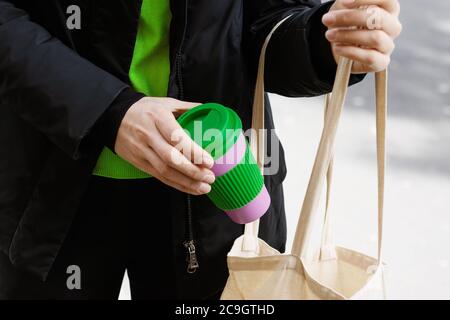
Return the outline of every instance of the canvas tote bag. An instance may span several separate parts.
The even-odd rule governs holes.
[[[350,60],[342,58],[339,64],[332,94],[328,97],[323,132],[297,226],[291,254],[281,254],[258,237],[259,221],[245,225],[245,233],[236,240],[228,256],[229,277],[221,299],[226,300],[274,300],[278,299],[293,300],[336,300],[359,299],[385,299],[385,268],[382,262],[383,213],[384,197],[385,156],[385,137],[387,98],[387,70],[376,74],[376,114],[377,136],[378,190],[378,255],[374,258],[353,250],[337,246],[333,242],[332,232],[333,230],[331,214],[328,210],[329,190],[331,183],[333,151],[335,137],[347,90],[352,64]],[[259,132],[251,136],[251,148],[257,158],[258,164],[262,172],[264,160],[264,137],[259,130],[264,128],[264,74],[265,52],[273,33],[287,18],[275,26],[267,38],[261,53],[253,110],[252,128]],[[322,189],[327,180],[327,201],[325,217],[320,224],[314,223],[317,213]],[[316,224],[321,230],[323,239],[319,248],[310,248],[311,237]]]

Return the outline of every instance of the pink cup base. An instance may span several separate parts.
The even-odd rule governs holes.
[[[256,198],[243,207],[241,208],[225,212],[233,222],[240,224],[246,224],[254,221],[258,219],[264,215],[270,207],[271,201],[270,196],[265,186],[263,186],[262,190]]]

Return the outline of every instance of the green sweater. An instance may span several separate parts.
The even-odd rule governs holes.
[[[163,97],[167,95],[170,70],[169,53],[169,32],[171,16],[169,0],[143,0],[137,36],[129,74],[132,85],[136,91],[140,92],[148,96],[159,97]],[[94,170],[93,174],[104,177],[116,179],[136,179],[151,177],[135,167],[118,156],[109,149],[105,147],[100,156]]]

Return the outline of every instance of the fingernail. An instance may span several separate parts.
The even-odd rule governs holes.
[[[205,156],[204,159],[204,161],[203,161],[205,165],[209,168],[212,168],[214,166],[214,162],[213,158],[209,156]]]
[[[203,181],[209,184],[210,184],[214,183],[215,179],[215,176],[213,175],[206,175],[203,179]]]
[[[333,40],[336,38],[336,30],[328,30],[325,35],[327,39],[332,41]]]
[[[336,21],[335,17],[333,13],[328,13],[324,15],[322,19],[322,22],[327,25],[332,24]]]
[[[206,194],[210,192],[211,190],[211,186],[208,184],[206,184],[202,183],[199,187],[198,189],[199,193],[204,194]]]

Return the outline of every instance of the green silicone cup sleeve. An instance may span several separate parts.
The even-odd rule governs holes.
[[[208,196],[219,209],[226,211],[237,209],[243,207],[254,199],[261,191],[265,181],[247,144],[245,156],[238,165],[224,175],[216,178],[216,180],[212,185],[211,191]]]

